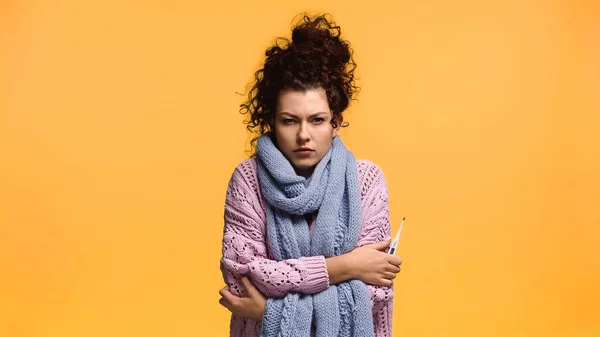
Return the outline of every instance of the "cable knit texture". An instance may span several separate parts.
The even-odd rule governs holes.
[[[347,149],[339,136],[334,137],[327,153],[316,166],[309,178],[297,175],[290,162],[274,144],[269,133],[260,137],[257,144],[258,173],[261,190],[267,202],[267,243],[275,260],[281,261],[293,258],[322,255],[327,258],[344,254],[354,250],[361,228],[361,211],[356,162],[353,154]],[[311,295],[290,292],[282,298],[269,298],[263,317],[261,337],[297,336],[309,337],[313,326],[317,337],[374,337],[373,325],[369,305],[369,298],[365,283],[355,278],[332,285],[319,293]],[[313,234],[309,234],[309,227],[305,216],[317,213]]]
[[[223,240],[223,255],[221,266],[225,280],[235,295],[244,296],[245,291],[239,280],[244,275],[249,276],[258,289],[270,299],[266,314],[277,312],[275,302],[283,303],[283,299],[289,294],[295,298],[310,298],[314,295],[320,296],[333,288],[329,283],[324,255],[290,258],[277,260],[267,244],[267,203],[259,185],[257,159],[247,159],[238,166],[231,177],[227,191],[225,209],[225,226]],[[356,164],[358,185],[360,192],[361,215],[360,230],[356,247],[390,238],[388,198],[386,182],[381,170],[372,162],[358,160]],[[372,325],[375,336],[391,336],[391,326],[393,291],[391,287],[375,286],[367,285],[373,321],[362,319]],[[230,326],[230,336],[241,337],[256,337],[264,330],[261,322],[232,315]],[[310,237],[312,241],[316,221],[314,217],[309,221]],[[347,324],[342,323],[342,332]],[[315,333],[316,329],[312,329],[311,336]]]

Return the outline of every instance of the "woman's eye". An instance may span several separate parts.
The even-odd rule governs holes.
[[[294,123],[294,120],[292,119],[287,118],[289,119],[283,119],[283,123],[286,124],[290,124]]]
[[[323,122],[324,120],[324,118],[317,118],[313,119],[313,122],[317,124],[319,124]]]

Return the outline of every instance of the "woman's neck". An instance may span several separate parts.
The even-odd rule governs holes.
[[[314,168],[300,169],[294,168],[295,171],[297,175],[301,176],[307,179],[311,176],[314,171]]]

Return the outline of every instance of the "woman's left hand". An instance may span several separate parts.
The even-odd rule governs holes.
[[[219,292],[222,297],[219,301],[219,303],[228,309],[234,315],[253,319],[257,321],[262,321],[267,302],[266,298],[252,283],[248,277],[242,277],[241,281],[246,289],[246,296],[242,297],[237,296],[230,292],[228,285],[219,291]]]

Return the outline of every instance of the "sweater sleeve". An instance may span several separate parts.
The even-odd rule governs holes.
[[[359,171],[363,209],[362,229],[357,246],[361,246],[389,239],[391,238],[390,217],[387,182],[380,168],[376,165],[367,161],[362,161],[359,165]],[[392,330],[392,318],[394,293],[393,286],[382,286],[366,285],[371,295],[371,300],[373,311],[373,318],[376,337],[387,337],[391,336]]]
[[[290,292],[297,292],[305,294],[315,294],[329,287],[329,278],[324,256],[316,256],[276,261],[269,259],[266,242],[266,223],[265,206],[259,192],[258,180],[256,176],[256,164],[250,160],[246,160],[236,168],[229,182],[226,197],[224,217],[224,228],[222,244],[221,270],[225,281],[233,293],[239,296],[245,296],[245,290],[240,281],[241,277],[248,276],[256,287],[267,297],[281,297]]]

